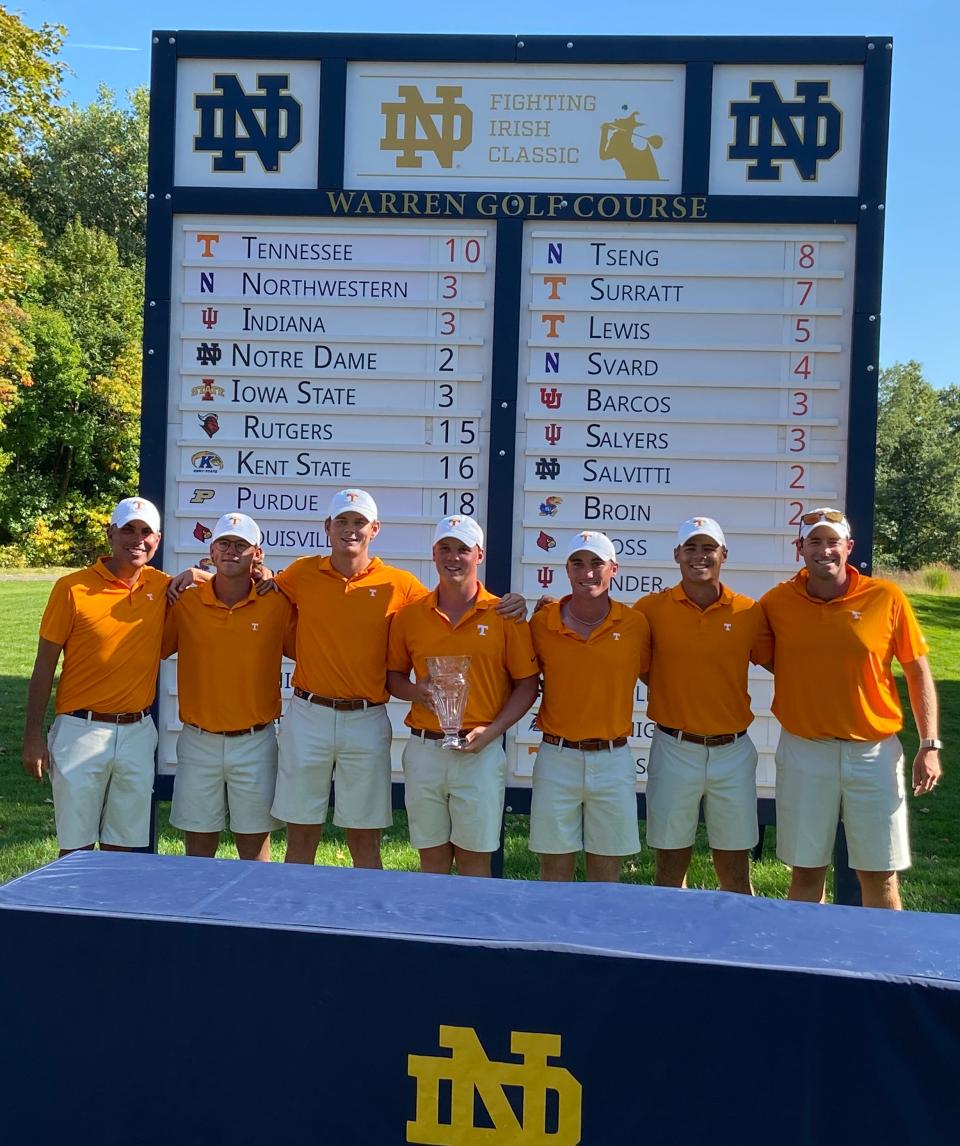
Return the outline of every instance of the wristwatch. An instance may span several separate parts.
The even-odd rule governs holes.
[[[937,738],[922,738],[919,742],[919,747],[922,749],[932,749],[939,750],[943,748],[943,741]]]

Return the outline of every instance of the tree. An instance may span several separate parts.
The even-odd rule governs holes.
[[[39,30],[31,28],[0,4],[0,167],[10,170],[22,167],[28,150],[48,133],[59,120],[61,113],[62,78],[66,65],[57,58],[67,31],[60,25],[42,24]]]
[[[117,358],[131,342],[140,339],[142,308],[142,281],[139,272],[121,265],[116,240],[96,229],[72,221],[51,248],[39,294],[43,302],[59,311],[67,320],[82,352],[82,363],[88,378],[110,373]]]
[[[129,108],[118,107],[112,90],[101,84],[96,101],[83,109],[75,104],[65,111],[62,120],[26,161],[30,177],[30,211],[49,243],[63,234],[68,223],[77,220],[114,238],[123,261],[126,266],[141,267],[145,252],[146,201],[149,97],[145,87],[129,92]]]
[[[923,377],[921,364],[912,360],[905,364],[897,364],[881,372],[877,436],[876,544],[877,556],[905,570],[917,569],[928,563],[945,561],[955,565],[960,559],[960,458],[957,453],[958,397],[950,391],[940,393]]]

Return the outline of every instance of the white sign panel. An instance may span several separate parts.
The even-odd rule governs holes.
[[[316,187],[319,140],[320,66],[318,62],[215,59],[185,59],[178,61],[176,106],[175,183],[180,186],[255,187],[276,189]]]
[[[721,65],[714,68],[709,190],[711,194],[744,195],[818,195],[847,196],[858,194],[863,76],[861,67]]]
[[[169,397],[165,563],[171,573],[205,557],[217,517],[237,508],[252,515],[262,527],[267,564],[280,569],[301,554],[329,552],[323,524],[331,493],[347,485],[365,486],[377,500],[383,524],[375,553],[435,583],[430,555],[434,524],[443,515],[460,511],[486,522],[485,483],[489,452],[489,409],[495,233],[493,224],[259,218],[255,220],[179,217],[175,231]],[[168,672],[163,693],[161,760],[167,768],[175,758],[175,677]]]
[[[626,193],[642,189],[660,193],[680,191],[682,161],[685,72],[681,65],[581,66],[529,65],[465,64],[423,65],[356,63],[348,65],[344,182],[346,187],[482,190],[503,186],[513,190],[570,190]]]
[[[724,580],[734,589],[754,597],[796,571],[795,539],[800,515],[810,504],[844,501],[854,251],[853,227],[699,225],[694,229],[670,224],[634,228],[532,223],[525,226],[520,399],[518,403],[517,480],[523,496],[514,532],[514,585],[532,598],[568,592],[563,559],[574,533],[588,527],[608,533],[619,556],[613,595],[626,602],[677,583],[679,575],[672,555],[678,522],[697,514],[719,519],[729,541]],[[766,680],[751,677],[756,720],[752,732],[762,757],[757,780],[762,794],[772,795],[775,736]],[[631,740],[642,779],[650,732],[639,688]],[[535,733],[516,733],[515,780],[529,783]]]

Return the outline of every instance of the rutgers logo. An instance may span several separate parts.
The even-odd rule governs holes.
[[[208,438],[212,438],[220,429],[218,417],[217,413],[210,413],[205,415],[201,414],[197,415],[201,428]]]

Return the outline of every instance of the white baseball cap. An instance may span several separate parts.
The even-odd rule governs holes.
[[[453,515],[441,519],[436,528],[433,540],[434,544],[445,538],[452,537],[471,547],[476,546],[483,547],[484,541],[483,531],[477,522],[471,517],[459,515]]]
[[[239,538],[254,546],[260,546],[262,538],[262,533],[256,522],[250,516],[237,512],[231,512],[221,516],[217,522],[210,540],[211,545],[222,537],[232,537]]]
[[[338,491],[331,500],[327,513],[327,517],[334,518],[339,514],[346,511],[351,511],[361,514],[369,522],[379,521],[377,505],[374,500],[366,490],[351,488]]]
[[[676,543],[678,547],[683,545],[694,536],[706,536],[715,541],[719,546],[726,547],[724,534],[720,526],[713,518],[697,516],[684,521],[678,529]]]
[[[799,535],[801,540],[805,539],[816,529],[822,527],[832,531],[835,537],[848,540],[851,536],[851,527],[842,510],[829,507],[818,507],[801,515]]]
[[[153,503],[140,497],[132,497],[121,500],[116,506],[109,522],[114,526],[122,527],[132,521],[141,521],[150,527],[152,531],[159,534],[161,530],[161,520],[159,511]]]
[[[605,561],[616,561],[616,553],[614,545],[606,534],[596,531],[582,531],[574,536],[569,546],[566,559],[568,560],[576,553],[584,550],[592,553]]]

